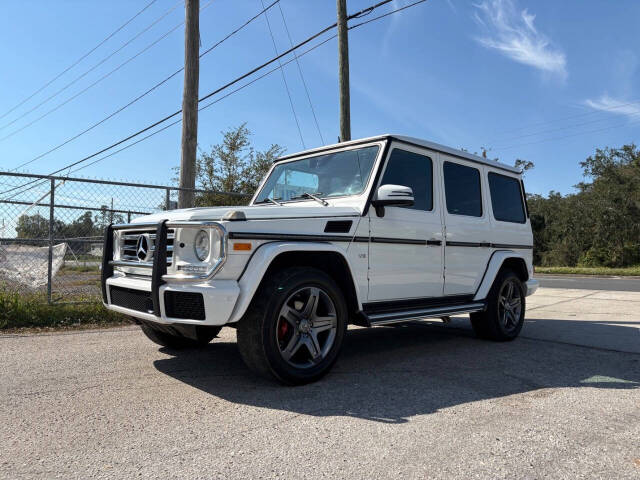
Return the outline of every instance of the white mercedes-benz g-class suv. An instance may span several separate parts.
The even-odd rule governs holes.
[[[332,367],[342,346],[348,324],[370,327],[424,319],[442,318],[469,313],[474,331],[481,337],[500,341],[515,339],[523,326],[526,296],[535,292],[539,283],[532,278],[532,235],[521,174],[516,168],[423,140],[393,135],[383,135],[305,151],[276,160],[247,207],[212,207],[168,211],[136,219],[133,223],[112,225],[106,230],[102,271],[102,294],[106,308],[132,316],[152,341],[171,348],[202,345],[211,341],[224,325],[237,328],[237,342],[242,358],[251,369],[292,385],[316,381]]]

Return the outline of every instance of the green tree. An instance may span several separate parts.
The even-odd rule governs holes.
[[[239,126],[230,128],[222,134],[222,142],[212,146],[209,153],[203,153],[198,157],[196,167],[196,184],[198,189],[210,191],[212,193],[196,194],[196,206],[225,205],[243,205],[247,203],[249,197],[240,197],[212,192],[233,192],[254,193],[275,159],[282,155],[286,149],[274,143],[266,151],[256,151],[252,146],[250,140],[251,133],[244,123]]]
[[[536,165],[531,161],[520,159],[516,159],[513,166],[521,171],[523,176],[524,176],[526,171],[533,169]]]
[[[528,201],[534,238],[534,263],[543,265],[579,266],[598,266],[621,267],[640,264],[640,151],[632,144],[616,149],[597,149],[595,153],[580,164],[588,181],[576,184],[577,192],[565,196],[553,191],[546,197],[538,195],[528,195]]]
[[[41,215],[39,214],[29,215],[23,214],[18,219],[16,230],[18,238],[31,239],[41,239],[49,237],[49,220]]]

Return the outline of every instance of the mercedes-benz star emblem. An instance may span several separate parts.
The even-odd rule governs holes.
[[[136,247],[136,255],[140,261],[147,261],[150,248],[150,240],[148,234],[144,234],[139,236]]]

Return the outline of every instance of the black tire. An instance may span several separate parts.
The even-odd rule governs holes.
[[[477,336],[481,338],[497,341],[510,341],[516,338],[519,334],[524,323],[525,313],[525,290],[521,281],[514,271],[508,269],[503,269],[499,273],[494,282],[487,297],[487,306],[486,311],[471,313],[471,324]],[[501,298],[504,298],[505,289],[508,289],[509,285],[513,286],[515,295],[519,297],[521,307],[518,312],[512,312],[505,317],[505,310],[501,302]]]
[[[345,299],[339,288],[332,278],[320,270],[308,267],[291,267],[278,272],[265,279],[244,316],[239,322],[237,328],[237,342],[240,353],[247,366],[254,372],[260,375],[277,379],[284,384],[299,385],[316,381],[326,374],[336,361],[342,345],[346,331],[348,314]],[[311,365],[301,368],[294,366],[284,358],[279,338],[282,319],[281,313],[287,302],[299,292],[306,289],[310,291],[320,291],[323,298],[330,300],[334,309],[332,315],[334,325],[331,329],[332,345],[325,344],[324,357],[320,360],[311,360]],[[295,331],[292,335],[305,335],[293,327]],[[306,353],[312,353],[310,348]]]
[[[171,327],[163,327],[153,326],[143,322],[140,326],[142,331],[150,340],[159,345],[173,349],[180,349],[206,346],[220,332],[221,327],[204,326],[184,327],[190,329],[189,336],[182,333],[175,328]]]

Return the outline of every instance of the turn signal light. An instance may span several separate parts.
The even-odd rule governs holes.
[[[234,243],[233,246],[233,250],[236,251],[250,251],[252,247],[251,244],[252,243]]]

